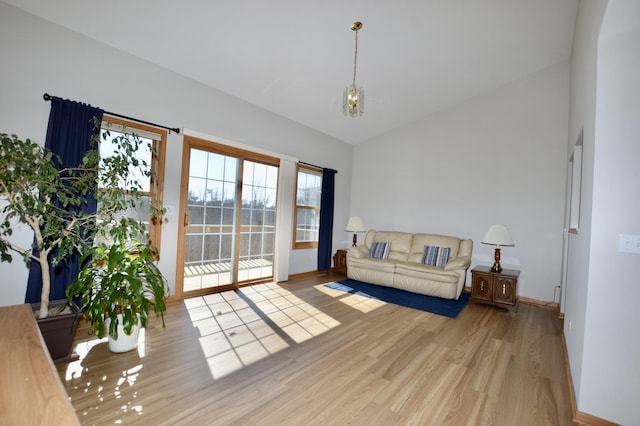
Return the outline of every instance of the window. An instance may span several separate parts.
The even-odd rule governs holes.
[[[322,172],[320,169],[308,166],[298,165],[297,181],[296,188],[296,203],[294,218],[294,249],[317,248],[319,235],[320,209],[322,182]]]
[[[136,136],[141,143],[139,148],[136,152],[136,158],[143,164],[147,165],[148,176],[140,175],[140,167],[130,166],[130,173],[129,178],[140,180],[143,200],[137,206],[128,208],[123,214],[144,223],[149,234],[150,242],[158,248],[160,244],[162,223],[162,217],[151,217],[150,207],[162,202],[166,131],[120,119],[113,118],[105,116],[102,121],[100,140],[100,154],[102,159],[113,155],[115,147],[113,140],[126,134]],[[126,187],[125,181],[123,177],[121,185]]]

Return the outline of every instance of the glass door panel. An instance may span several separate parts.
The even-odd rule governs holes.
[[[234,254],[237,210],[237,179],[239,162],[237,158],[191,148],[189,170],[187,204],[187,220],[185,244],[183,292],[187,292],[230,285],[234,282],[235,263]]]
[[[277,186],[278,167],[246,160],[243,163],[242,206],[240,232],[240,249],[239,254],[238,277],[239,282],[265,279],[273,276],[273,265],[275,245],[275,221]]]

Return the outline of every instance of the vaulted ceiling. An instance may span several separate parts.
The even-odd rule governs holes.
[[[257,0],[109,0],[2,0],[23,10],[146,60],[351,144],[355,144],[570,58],[578,0],[350,0],[326,0],[320,1],[286,0],[263,1]],[[359,34],[357,84],[366,87],[365,115],[355,118],[345,117],[342,112],[342,91],[353,78],[354,34],[348,27],[355,20],[364,22]]]

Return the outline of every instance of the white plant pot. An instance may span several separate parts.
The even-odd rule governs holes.
[[[108,349],[113,352],[120,353],[131,351],[137,347],[140,328],[140,321],[138,316],[138,324],[132,328],[132,332],[129,336],[124,332],[122,324],[122,315],[118,314],[118,337],[116,340],[110,336],[108,338]],[[106,318],[105,323],[108,332],[110,323],[110,318]]]

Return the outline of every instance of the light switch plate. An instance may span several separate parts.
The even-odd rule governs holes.
[[[640,254],[640,235],[620,234],[619,237],[619,252],[628,253]]]

